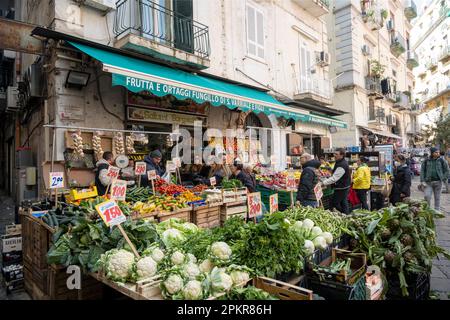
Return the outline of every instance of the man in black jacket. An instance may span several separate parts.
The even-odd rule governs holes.
[[[345,159],[345,149],[339,147],[334,154],[335,159],[336,161],[333,170],[333,175],[329,178],[322,181],[323,186],[333,185],[334,193],[332,199],[332,207],[345,214],[348,214],[349,212],[348,196],[351,184],[351,177],[349,165]]]
[[[158,177],[162,177],[163,176],[165,172],[165,168],[161,166],[162,154],[159,150],[153,150],[149,155],[144,158],[144,162],[146,163],[146,173],[151,170],[155,170]],[[149,186],[149,183],[147,174],[141,176],[141,182],[142,186]]]
[[[256,191],[256,181],[252,179],[252,177],[243,170],[243,164],[238,162],[235,162],[232,167],[232,170],[233,178],[238,180],[241,181],[244,186],[247,187],[249,193],[257,192]]]
[[[400,154],[395,156],[396,168],[394,175],[391,179],[393,182],[393,187],[390,196],[390,202],[394,205],[399,202],[402,202],[405,197],[410,197],[411,181],[412,176],[409,167],[406,163],[406,157]]]
[[[313,159],[311,155],[307,154],[303,154],[300,159],[302,166],[302,172],[298,188],[297,197],[297,201],[303,206],[318,207],[318,202],[315,195],[314,189],[319,181],[316,171],[320,166],[322,164],[317,160]]]

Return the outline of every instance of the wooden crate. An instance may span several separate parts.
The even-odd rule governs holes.
[[[191,221],[199,227],[204,228],[211,228],[216,227],[220,225],[220,210],[221,208],[219,204],[210,204],[212,205],[207,205],[195,208],[192,212]]]
[[[313,300],[313,291],[297,286],[284,282],[269,278],[263,277],[256,277],[253,281],[253,285],[257,288],[261,289],[277,297],[281,300]]]
[[[239,201],[246,201],[247,197],[247,188],[243,187],[244,188],[227,189],[223,189],[222,192],[223,203],[231,203]]]
[[[33,244],[32,240],[33,238],[32,227],[33,223],[30,217],[24,213],[22,207],[19,210],[19,216],[21,221],[22,229],[22,249],[23,259],[24,265],[29,265],[31,266],[33,258]]]
[[[225,203],[221,206],[220,213],[220,218],[221,226],[228,219],[235,216],[241,216],[244,218],[248,217],[247,216],[247,210],[248,210],[246,201],[239,201],[235,202]]]
[[[171,212],[158,212],[157,216],[156,216],[158,221],[161,222],[165,221],[171,218],[176,218],[181,219],[187,222],[191,222],[191,208],[184,208]]]

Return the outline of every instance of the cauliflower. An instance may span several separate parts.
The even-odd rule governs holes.
[[[313,221],[309,219],[305,219],[302,223],[302,227],[307,231],[309,231],[314,227],[314,223]]]
[[[186,222],[182,224],[177,228],[181,231],[187,234],[192,234],[198,232],[199,229],[198,229],[197,225],[196,225],[192,223]]]
[[[250,279],[250,277],[249,273],[244,271],[235,270],[230,273],[230,275],[234,285],[243,285],[247,283]]]
[[[196,280],[190,280],[183,289],[183,295],[184,299],[189,300],[201,300],[203,297],[203,291],[201,282],[200,282]]]
[[[171,274],[162,284],[162,285],[167,293],[170,295],[176,294],[178,292],[183,288],[183,280],[180,275],[175,274]]]
[[[193,254],[189,253],[187,255],[188,260],[193,263],[197,263],[197,259]]]
[[[184,263],[186,258],[184,254],[183,253],[179,251],[175,251],[172,255],[171,258],[171,262],[175,265],[180,265]]]
[[[212,271],[210,275],[211,285],[213,291],[220,292],[228,291],[232,286],[233,285],[233,281],[230,275],[226,274],[224,270],[225,269],[215,267]]]
[[[320,249],[321,250],[325,250],[327,247],[327,243],[324,237],[320,236],[317,236],[313,241],[313,243],[315,247]]]
[[[177,229],[170,228],[172,229],[170,229],[165,230],[162,234],[162,240],[166,247],[171,247],[175,245],[185,241],[186,237],[182,234],[182,232]]]
[[[136,267],[134,255],[130,252],[123,249],[112,249],[101,256],[101,263],[103,266],[106,273],[107,278],[120,282],[125,282],[132,276],[135,265]]]
[[[311,231],[311,237],[315,238],[315,237],[319,236],[323,233],[321,228],[317,226],[314,226]]]
[[[208,259],[207,259],[203,261],[202,262],[199,266],[199,269],[202,271],[200,272],[210,273],[214,266],[210,260]]]
[[[151,256],[154,261],[158,263],[162,261],[164,258],[164,253],[161,249],[157,248],[152,251]]]
[[[144,279],[155,275],[157,271],[157,264],[150,256],[142,258],[136,264],[137,268],[137,272],[138,280]]]
[[[214,256],[212,257],[220,260],[225,261],[230,260],[232,252],[230,247],[229,247],[227,243],[223,242],[216,242],[211,245],[211,254]]]
[[[328,232],[325,232],[320,235],[324,238],[325,238],[326,242],[328,245],[332,243],[333,242],[333,238],[332,234]]]
[[[190,262],[191,263],[187,263],[183,268],[184,273],[185,277],[191,280],[197,279],[195,278],[199,275],[200,275],[201,272],[198,266],[194,263]]]

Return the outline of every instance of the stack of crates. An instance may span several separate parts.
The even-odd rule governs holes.
[[[5,233],[2,237],[1,241],[2,261],[2,274],[7,293],[9,293],[15,290],[23,287],[24,283],[23,265],[22,258],[22,234],[21,225],[17,225],[13,224],[5,227]]]

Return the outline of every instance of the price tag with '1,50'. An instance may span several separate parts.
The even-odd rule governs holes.
[[[125,216],[122,212],[120,208],[114,200],[110,200],[105,202],[104,202],[97,205],[95,207],[100,216],[105,223],[108,227],[120,224],[127,220]]]

